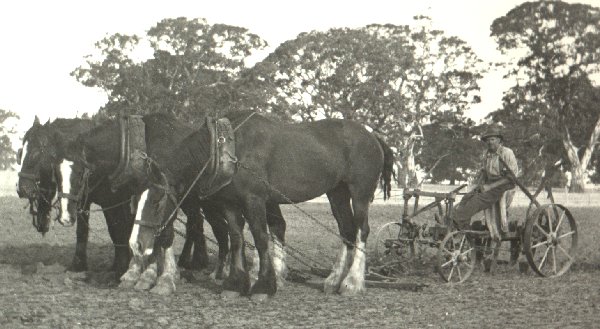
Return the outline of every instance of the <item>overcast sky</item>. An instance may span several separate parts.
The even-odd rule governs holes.
[[[99,91],[82,86],[68,74],[84,62],[83,57],[93,52],[93,44],[108,34],[119,33],[140,35],[161,19],[184,16],[189,18],[202,17],[210,23],[222,23],[244,27],[266,40],[273,49],[283,41],[295,38],[299,33],[314,30],[326,30],[333,27],[359,27],[374,23],[409,24],[415,14],[425,14],[431,16],[435,28],[442,29],[449,35],[456,35],[469,43],[483,60],[492,61],[500,58],[494,42],[489,36],[489,27],[494,19],[503,15],[523,1],[517,0],[486,1],[482,0],[387,0],[371,0],[365,1],[343,0],[328,1],[324,0],[278,1],[246,0],[181,1],[177,0],[161,1],[148,0],[142,1],[111,0],[95,1],[4,1],[0,13],[0,29],[2,48],[0,55],[0,108],[16,112],[21,118],[16,128],[22,132],[31,126],[35,114],[45,121],[49,118],[70,117],[87,112],[93,113],[106,102],[106,97]],[[493,72],[481,82],[483,101],[469,114],[476,120],[500,106],[502,91],[509,86],[501,80],[502,72]],[[577,2],[600,6],[600,0],[582,0]]]

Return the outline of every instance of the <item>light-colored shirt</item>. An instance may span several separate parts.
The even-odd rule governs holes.
[[[499,146],[496,152],[492,152],[486,149],[483,155],[483,170],[485,179],[484,183],[488,183],[493,182],[503,177],[502,172],[503,167],[498,159],[501,157],[514,174],[518,177],[519,171],[517,161],[515,156],[513,152],[510,148],[503,146]]]

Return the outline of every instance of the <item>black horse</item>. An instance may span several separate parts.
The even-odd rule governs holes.
[[[61,174],[66,178],[70,177],[68,186],[64,191],[77,197],[69,199],[64,216],[73,220],[85,205],[82,201],[93,194],[95,184],[87,175],[105,178],[115,171],[120,161],[120,127],[118,121],[112,120],[103,123],[84,133],[80,134],[76,141],[68,145],[75,161],[71,167]],[[142,117],[145,127],[145,141],[147,158],[152,164],[166,162],[172,155],[172,146],[177,144],[195,130],[189,125],[177,120],[174,116],[166,114],[151,114]],[[217,279],[223,275],[223,269],[229,248],[227,225],[220,214],[214,211],[209,203],[201,203],[196,194],[192,193],[184,199],[181,208],[188,218],[187,230],[194,230],[199,240],[194,241],[194,256],[198,250],[207,250],[203,232],[202,223],[193,218],[200,218],[201,208],[206,219],[212,227],[219,246],[218,262],[214,274]],[[148,289],[152,287],[158,271],[156,262],[147,268],[142,268],[141,264],[132,262],[128,270],[121,278],[122,286],[136,285],[138,289]],[[173,292],[176,269],[170,259],[165,265],[171,266],[163,272],[152,291],[163,294]],[[124,177],[132,181],[117,182],[119,186],[129,186],[136,195],[136,203],[149,181],[141,177]],[[173,230],[163,233],[159,246],[163,249],[156,252],[165,252],[172,256]],[[124,193],[115,195],[121,202],[129,199],[132,195]],[[190,248],[187,240],[183,252]]]
[[[252,112],[231,112],[225,116],[235,128],[235,154],[228,155],[238,168],[230,183],[217,191],[211,191],[210,182],[212,174],[201,170],[215,156],[211,142],[214,138],[208,125],[194,132],[181,142],[171,146],[167,165],[162,165],[163,184],[150,187],[141,220],[135,224],[131,239],[135,254],[146,255],[151,251],[156,235],[171,222],[177,198],[199,177],[193,189],[213,203],[218,204],[229,225],[232,259],[229,277],[223,283],[225,297],[249,293],[260,299],[277,292],[276,275],[273,263],[274,257],[269,257],[268,213],[274,206],[306,201],[326,193],[343,242],[339,257],[330,276],[325,281],[325,291],[352,294],[364,291],[364,276],[366,260],[365,245],[369,233],[368,210],[380,177],[384,177],[384,191],[389,191],[392,170],[389,151],[384,154],[382,142],[358,123],[346,120],[326,120],[310,123],[286,124],[274,122]],[[249,224],[260,259],[259,279],[252,287],[244,263],[242,230],[245,218]],[[220,143],[226,142],[230,135],[225,134],[218,137]],[[352,262],[347,258],[354,251]]]
[[[124,187],[115,192],[111,191],[109,182],[101,172],[91,173],[88,182],[92,188],[90,192],[82,202],[80,211],[75,217],[69,218],[62,211],[65,207],[60,206],[62,193],[57,194],[57,185],[61,185],[62,177],[59,168],[68,166],[63,160],[75,160],[74,155],[69,152],[69,145],[75,142],[79,135],[89,131],[97,124],[88,119],[60,119],[41,125],[36,117],[33,125],[24,136],[24,147],[19,153],[18,158],[22,161],[17,191],[20,197],[30,199],[31,212],[34,217],[34,226],[42,233],[48,232],[51,221],[51,211],[53,207],[57,209],[58,214],[57,218],[63,223],[77,222],[76,237],[76,251],[69,270],[78,271],[87,270],[87,244],[89,232],[89,210],[91,202],[102,206],[109,233],[115,248],[113,268],[118,278],[127,270],[130,258],[128,241],[133,223],[133,216],[129,200],[136,192],[130,187]],[[186,209],[188,218],[186,246],[180,258],[180,265],[190,268],[203,268],[209,263],[202,227],[202,218],[199,209]],[[194,252],[193,257],[189,256],[193,245]]]

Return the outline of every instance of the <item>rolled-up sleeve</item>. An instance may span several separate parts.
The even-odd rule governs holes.
[[[519,174],[519,170],[516,157],[515,158],[514,152],[510,149],[505,147],[500,155],[504,161],[515,175],[516,176],[520,175]]]

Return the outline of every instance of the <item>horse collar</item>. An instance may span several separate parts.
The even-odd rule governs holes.
[[[118,166],[113,173],[108,176],[111,184],[111,190],[115,191],[128,182],[132,178],[144,173],[143,169],[145,162],[141,155],[145,155],[146,150],[145,131],[145,124],[141,115],[128,115],[119,117],[119,124],[121,140],[120,147],[120,157]]]
[[[215,119],[207,117],[206,122],[206,126],[209,132],[210,138],[210,155],[208,161],[210,162],[208,168],[211,174],[205,186],[202,191],[200,198],[205,198],[215,193],[222,188],[230,183],[237,169],[237,159],[235,155],[235,142],[234,131],[228,118]]]

